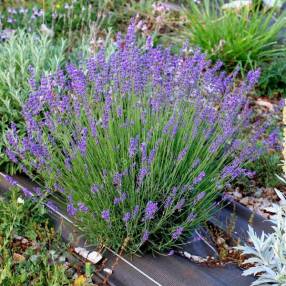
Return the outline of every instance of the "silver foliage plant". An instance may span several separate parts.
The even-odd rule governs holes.
[[[244,261],[244,264],[252,264],[253,266],[243,272],[242,276],[254,275],[258,277],[257,280],[252,283],[251,286],[264,285],[286,286],[286,200],[284,195],[280,191],[276,190],[276,192],[280,199],[280,204],[272,204],[274,205],[266,210],[274,214],[271,220],[273,224],[273,233],[269,234],[261,233],[263,234],[259,237],[250,225],[248,233],[250,241],[253,243],[253,246],[240,246],[236,248],[240,250],[245,255],[250,257]]]

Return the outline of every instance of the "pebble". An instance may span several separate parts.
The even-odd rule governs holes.
[[[248,205],[249,203],[249,197],[245,197],[241,199],[240,202],[241,203],[245,205]]]
[[[242,194],[238,191],[236,189],[233,193],[233,195],[235,198],[236,199],[241,199],[242,198]]]
[[[104,268],[103,271],[110,275],[112,274],[112,270],[108,268]]]
[[[225,242],[225,241],[222,237],[218,237],[220,238],[217,238],[217,244],[220,245],[224,244]]]
[[[255,191],[254,195],[256,198],[261,198],[263,191],[259,188],[257,188],[256,193]]]
[[[27,244],[29,241],[25,238],[24,238],[21,240],[22,244]]]
[[[84,258],[88,260],[94,264],[96,264],[102,259],[102,255],[98,252],[94,251],[90,252],[84,248],[80,247],[76,247],[74,250],[76,253],[80,255]]]
[[[66,257],[64,256],[60,256],[58,259],[58,260],[60,263],[64,263],[66,261]]]

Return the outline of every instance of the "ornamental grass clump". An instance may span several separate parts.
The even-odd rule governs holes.
[[[212,66],[198,50],[191,56],[184,51],[179,55],[172,55],[169,49],[153,48],[149,38],[144,49],[139,49],[136,44],[135,27],[132,22],[124,39],[118,36],[116,51],[107,58],[103,49],[87,62],[85,70],[69,64],[64,71],[60,70],[53,76],[43,77],[38,85],[33,84],[34,88],[23,110],[28,135],[19,141],[14,125],[6,136],[11,145],[7,153],[31,178],[42,183],[42,192],[54,195],[90,240],[118,250],[124,241],[129,254],[149,250],[161,252],[181,244],[199,224],[205,221],[217,208],[216,201],[225,183],[247,172],[243,167],[243,163],[258,156],[256,141],[262,130],[257,126],[255,134],[250,136],[246,129],[249,123],[250,113],[245,95],[254,85],[259,75],[258,71],[249,73],[247,80],[238,85],[234,84],[235,74],[229,76],[219,71],[221,63]]]

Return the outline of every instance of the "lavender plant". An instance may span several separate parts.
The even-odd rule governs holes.
[[[220,71],[221,63],[212,66],[198,50],[191,56],[184,51],[179,55],[174,55],[167,49],[152,47],[152,40],[148,38],[145,49],[139,49],[136,44],[135,26],[132,21],[125,39],[118,35],[116,52],[106,57],[104,49],[87,61],[86,68],[80,69],[73,65],[67,65],[66,71],[59,70],[54,76],[43,77],[38,85],[31,79],[33,91],[22,109],[28,135],[23,139],[18,138],[15,125],[6,135],[11,147],[6,151],[12,161],[20,165],[23,171],[36,181],[42,182],[42,193],[52,194],[59,200],[89,239],[118,250],[124,241],[128,241],[127,251],[133,253],[150,250],[160,252],[182,244],[198,224],[202,223],[217,209],[216,200],[225,183],[248,171],[242,167],[244,162],[254,159],[259,154],[255,143],[261,132],[257,125],[255,134],[241,137],[249,123],[250,111],[245,95],[253,87],[259,75],[258,71],[248,73],[247,80],[238,85],[234,84],[235,74],[227,75]]]

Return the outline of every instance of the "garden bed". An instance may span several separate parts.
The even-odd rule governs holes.
[[[157,255],[156,258],[149,254],[142,257],[123,257],[108,250],[104,251],[104,265],[100,264],[98,266],[99,271],[97,278],[101,280],[100,284],[107,278],[109,285],[184,285],[231,285],[248,286],[253,281],[253,277],[241,277],[242,270],[236,265],[232,263],[216,263],[221,266],[215,266],[215,263],[209,262],[197,263],[193,262],[194,258],[212,257],[216,255],[205,239],[191,238],[187,242],[182,251],[170,256]],[[252,224],[256,232],[260,234],[263,231],[267,232],[271,231],[271,225],[260,216],[253,213],[250,210],[239,204],[234,202],[228,202],[226,207],[222,209],[214,216],[209,220],[212,225],[226,234],[231,236],[234,241],[247,241],[247,234],[248,224]],[[54,223],[57,230],[61,232],[63,239],[70,242],[72,236],[71,244],[75,247],[81,246],[91,250],[95,248],[89,245],[82,234],[63,212],[56,212],[49,208],[49,213]],[[32,190],[33,183],[24,177],[16,176],[15,178],[19,185]],[[1,174],[0,190],[2,195],[9,190],[9,184]],[[206,231],[201,229],[198,233]],[[111,276],[109,270],[113,269]]]

